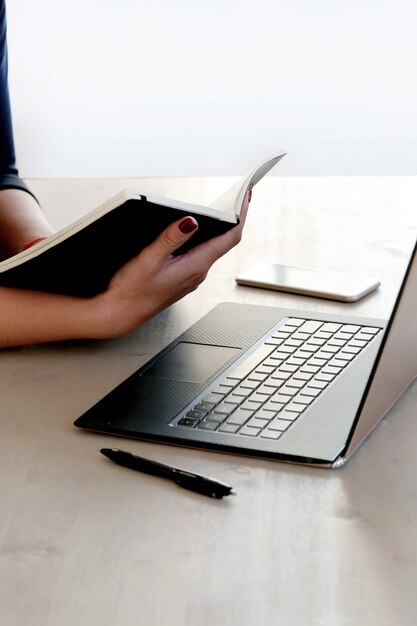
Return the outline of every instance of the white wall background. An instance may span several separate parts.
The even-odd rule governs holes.
[[[196,175],[206,174],[231,175],[241,173],[277,148],[285,148],[289,155],[275,171],[282,175],[416,174],[417,170],[417,0],[143,0],[8,0],[10,77],[18,162],[23,177]]]

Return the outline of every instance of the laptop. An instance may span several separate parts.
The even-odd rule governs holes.
[[[221,303],[75,421],[77,427],[109,434],[331,468],[341,467],[417,376],[417,247],[416,243],[389,320],[384,321],[341,314],[330,314],[237,303]]]

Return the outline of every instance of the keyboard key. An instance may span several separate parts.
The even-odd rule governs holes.
[[[187,417],[195,419],[201,419],[205,417],[207,415],[208,411],[196,410],[190,410],[186,415]]]
[[[356,338],[356,337],[351,341],[349,342],[349,346],[351,347],[362,348],[366,346],[368,342],[366,341],[368,340],[362,340]]]
[[[271,367],[272,369],[273,370],[269,373],[272,373],[282,364],[285,359],[278,358],[274,358],[274,355],[269,356],[263,364],[267,367]]]
[[[269,377],[263,384],[263,387],[269,388],[279,389],[283,384],[284,386],[285,381],[281,379]]]
[[[263,364],[261,364],[255,371],[258,373],[263,374],[268,376],[269,375],[275,370],[277,365],[269,366],[267,366]],[[278,364],[279,364],[278,360],[277,363]],[[249,375],[248,378],[249,380]]]
[[[270,421],[276,415],[278,411],[277,408],[276,409],[272,411],[268,410],[264,407],[263,407],[256,411],[253,417],[257,417],[264,420]],[[276,405],[275,403],[275,407],[284,408],[282,407],[284,406]]]
[[[291,397],[297,393],[298,392],[298,388],[290,386],[288,382],[286,384],[282,386],[276,394],[272,397],[272,402],[273,400],[274,402],[276,397],[278,399],[276,401],[280,401],[281,397],[284,396],[291,396]]]
[[[306,373],[310,373],[314,374],[320,371],[320,366],[314,365],[314,366],[309,363],[308,363],[300,367],[300,372]]]
[[[322,353],[325,353],[334,354],[338,352],[339,352],[340,348],[339,346],[335,346],[328,344],[322,347]]]
[[[326,343],[327,339],[327,337],[320,338],[315,335],[309,340],[310,345],[317,346],[319,347]]]
[[[297,415],[293,414],[293,419],[291,420],[285,419],[281,419],[281,413],[280,416],[275,418],[270,422],[268,426],[268,430],[274,430],[278,431],[283,432],[288,429],[291,425],[293,421],[296,416]]]
[[[300,391],[300,395],[303,396],[316,397],[321,393],[321,389],[319,389],[307,386],[307,387]]]
[[[256,411],[262,407],[263,402],[253,402],[250,397],[244,401],[240,406],[241,409],[252,411]]]
[[[306,321],[305,319],[297,318],[291,318],[286,322],[286,326],[294,327],[298,327],[302,326],[305,322]]]
[[[265,429],[260,433],[260,437],[263,438],[267,439],[276,440],[280,438],[282,434],[282,431],[277,431],[271,430],[267,429]]]
[[[361,333],[370,334],[370,335],[374,335],[378,334],[381,329],[372,327],[362,327],[361,329]]]
[[[247,426],[250,427],[264,428],[265,426],[269,424],[269,420],[265,420],[258,418],[254,416],[248,421]]]
[[[247,379],[250,380],[254,380],[260,382],[264,381],[268,376],[268,374],[262,374],[259,372],[255,370],[255,371],[248,375]]]
[[[292,401],[286,405],[285,410],[285,411],[289,411],[291,413],[295,413],[299,415],[301,413],[306,409],[308,405],[304,405],[299,403],[294,403],[296,402]],[[281,417],[281,414],[279,414],[279,417]]]
[[[355,354],[350,353],[343,350],[338,353],[337,358],[341,360],[347,361],[351,361],[355,356]]]
[[[333,358],[328,364],[329,366],[342,368],[346,366],[348,361],[340,359],[336,358]]]
[[[182,426],[193,427],[198,423],[198,419],[194,419],[187,417],[183,417],[178,421],[178,425]]]
[[[298,331],[297,331],[292,335],[291,339],[300,340],[303,342],[305,342],[309,340],[312,336],[313,335],[309,333],[305,333]]]
[[[289,353],[282,351],[278,349],[270,355],[269,360],[276,365],[279,361],[283,361],[287,359],[289,357]]]
[[[221,414],[228,415],[234,411],[237,408],[238,404],[231,403],[227,402],[221,402],[220,404],[216,406],[214,410],[214,414]]]
[[[301,348],[297,350],[297,351],[291,358],[293,364],[293,359],[298,359],[297,364],[302,364],[307,360],[312,357],[313,353],[308,351],[306,351],[302,348]]]
[[[270,399],[269,402],[273,403],[286,404],[297,392],[298,394],[298,389],[292,388],[290,388],[287,393],[281,393],[281,390],[277,391]]]
[[[272,338],[276,338],[286,340],[290,337],[294,329],[292,327],[291,329],[287,329],[289,330],[285,332],[280,329],[280,330],[274,333],[271,337]]]
[[[333,356],[333,354],[325,351],[326,350],[322,349],[315,355],[314,359],[323,359],[326,361],[332,358]]]
[[[352,345],[347,344],[343,349],[343,352],[351,354],[355,354],[355,355],[361,352],[361,348],[357,348],[350,346]]]
[[[281,333],[287,333],[291,335],[295,330],[296,332],[296,327],[290,324],[287,323],[280,327],[280,328],[278,332]]]
[[[295,373],[294,373],[292,378],[295,380],[300,380],[306,382],[310,380],[313,376],[313,373],[309,372],[306,372],[300,371]]]
[[[227,396],[225,401],[232,404],[238,405],[242,403],[245,400],[246,396],[242,395],[235,395],[232,393]]]
[[[291,377],[292,373],[293,372],[283,372],[281,367],[273,373],[268,380],[278,380],[285,381]]]
[[[262,429],[260,428],[256,428],[247,426],[243,426],[239,431],[239,435],[251,436],[254,437],[258,436]]]
[[[231,379],[227,377],[228,378],[223,379],[219,384],[220,387],[227,387],[231,388],[235,387],[238,383],[239,382],[235,379]],[[220,391],[224,391],[223,389]]]
[[[282,344],[282,343],[285,339],[272,336],[272,337],[266,340],[265,343],[267,345],[273,345],[278,346]]]
[[[324,323],[320,329],[320,330],[325,332],[334,333],[338,331],[341,327],[343,325],[339,323],[335,323],[327,322],[325,323]]]
[[[265,410],[270,411],[275,411],[277,412],[283,409],[287,403],[291,400],[291,396],[283,396],[284,400],[280,402],[276,401],[277,402],[272,402],[270,398],[267,402],[266,402],[262,408]]]
[[[328,383],[332,381],[335,377],[335,374],[326,374],[322,372],[320,372],[315,376],[315,380],[318,381],[323,381]]]
[[[292,365],[286,363],[279,367],[281,372],[293,373],[301,366],[296,365]]]
[[[226,423],[230,423],[234,424],[241,425],[245,424],[250,418],[253,414],[253,411],[247,410],[242,409],[238,408],[227,418]]]
[[[310,357],[298,356],[292,355],[288,360],[286,364],[286,365],[291,366],[295,366],[298,368],[306,362],[306,360]]]
[[[342,331],[340,331],[334,335],[335,340],[336,339],[346,340],[353,339],[351,338],[355,335],[352,333],[346,333]]]
[[[286,384],[288,385],[288,387],[299,389],[301,389],[306,383],[306,381],[302,380],[298,380],[293,377],[294,378],[289,379]]]
[[[247,379],[247,380],[242,381],[240,384],[241,388],[247,389],[246,388],[253,390],[257,388],[260,384],[260,381],[256,381]]]
[[[287,345],[298,347],[304,345],[305,341],[306,340],[299,339],[295,339],[292,337],[288,340]]]
[[[365,333],[362,331],[361,331],[355,335],[354,338],[355,340],[359,341],[363,341],[368,342],[372,339],[374,335],[366,333]]]
[[[298,394],[298,395],[293,397],[292,402],[297,404],[301,404],[302,405],[307,406],[313,402],[314,398],[313,396],[309,396],[303,395]]]
[[[329,340],[326,347],[329,346],[342,347],[346,345],[347,341],[348,340],[340,339],[335,339],[333,338]]]
[[[280,419],[284,421],[289,421],[293,422],[297,420],[299,416],[299,413],[294,411],[288,411],[286,406],[284,409],[280,411],[274,419],[274,421],[278,419]]]
[[[198,429],[212,431],[216,430],[220,423],[221,422],[209,420],[211,421],[209,421],[203,420],[205,421],[200,422],[197,426]]]
[[[328,386],[328,382],[315,379],[313,379],[308,383],[309,387],[322,390],[326,388]]]
[[[279,347],[279,354],[287,355],[288,357],[288,354],[291,354],[297,350],[297,346],[290,346],[285,344]]]
[[[305,351],[312,353],[316,353],[319,348],[320,347],[310,341],[304,342],[302,350]]]
[[[336,375],[342,370],[342,367],[336,367],[332,365],[326,365],[326,367],[324,367],[321,373],[325,374]]]
[[[308,365],[318,367],[319,369],[324,366],[327,362],[327,358],[318,358],[315,356],[308,361]]]
[[[222,394],[215,393],[210,393],[203,398],[202,397],[202,402],[207,402],[215,405],[219,403],[225,397],[226,393]]]
[[[239,425],[230,424],[226,423],[224,423],[219,426],[217,431],[226,433],[235,434],[238,430],[239,429]]]
[[[268,400],[268,397],[263,394],[258,394],[256,390],[245,402],[258,403],[262,405]]]
[[[214,408],[215,404],[213,403],[201,401],[192,408],[195,410],[209,411],[212,410]]]
[[[303,332],[306,333],[311,334],[317,331],[323,324],[323,322],[319,321],[317,321],[309,320],[299,327],[299,332]]]
[[[354,333],[358,332],[361,328],[360,326],[356,325],[345,324],[343,327],[343,331],[346,332]]]
[[[242,401],[242,398],[246,397],[251,394],[253,390],[249,388],[246,388],[241,385],[240,385],[233,389],[232,393],[229,394],[228,398],[231,398],[235,399],[238,397],[240,398],[239,402]]]
[[[259,395],[264,396],[264,401],[275,393],[276,389],[275,387],[268,385],[265,384],[267,383],[263,383],[255,392]]]

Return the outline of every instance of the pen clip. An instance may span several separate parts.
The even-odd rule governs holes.
[[[236,493],[232,488],[232,487],[224,483],[214,479],[177,470],[176,475],[172,477],[172,480],[182,487],[200,494],[219,499],[229,495],[236,495]]]

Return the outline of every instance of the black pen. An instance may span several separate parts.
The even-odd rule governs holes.
[[[186,489],[211,497],[219,499],[228,495],[235,495],[234,489],[226,484],[212,478],[206,477],[156,462],[139,456],[135,454],[117,449],[102,448],[100,452],[107,457],[116,463],[125,467],[144,473],[168,479],[174,482],[178,485]]]

